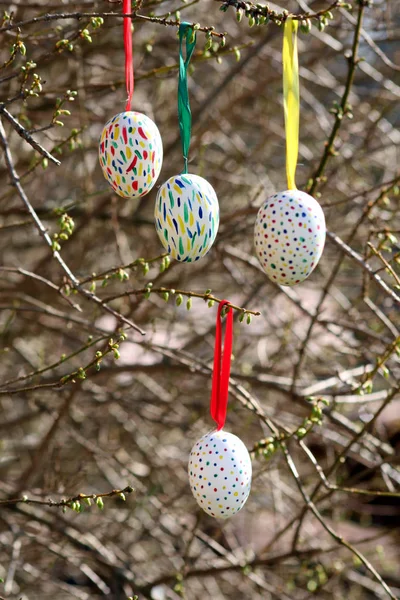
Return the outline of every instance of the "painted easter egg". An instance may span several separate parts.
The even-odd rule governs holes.
[[[203,257],[210,249],[215,239],[219,224],[219,205],[215,191],[207,181],[198,175],[188,174],[181,174],[170,178],[159,189],[156,200],[155,211],[155,224],[161,243],[174,259],[183,262],[194,262]]]
[[[138,112],[128,111],[116,115],[108,121],[102,132],[99,147],[99,157],[101,168],[106,179],[118,195],[125,198],[133,198],[142,196],[148,193],[157,181],[162,166],[163,154],[162,140],[158,129],[154,122],[147,116]]]
[[[288,190],[269,197],[260,208],[256,219],[254,236],[256,254],[263,269],[270,279],[278,284],[292,286],[304,281],[313,271],[321,257],[325,243],[326,229],[324,214],[320,205],[314,198],[304,192],[297,190]]]
[[[216,518],[225,519],[234,515],[243,507],[249,495],[251,486],[252,468],[250,456],[244,444],[237,436],[222,430],[218,431],[213,430],[202,437],[193,447],[190,454],[188,468],[190,486],[194,497],[201,508],[208,514]]]

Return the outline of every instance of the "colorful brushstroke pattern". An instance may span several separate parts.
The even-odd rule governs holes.
[[[222,430],[218,431],[214,430],[203,436],[193,447],[190,454],[188,467],[189,481],[192,493],[200,507],[208,514],[216,518],[225,519],[234,515],[243,507],[250,493],[252,473],[252,466],[250,456],[245,445],[237,436]]]
[[[270,196],[261,207],[257,216],[254,236],[256,254],[263,269],[270,279],[278,284],[292,286],[302,282],[310,275],[320,260],[325,243],[326,229],[324,214],[318,202],[311,196],[299,190],[290,190]]]
[[[108,121],[102,132],[99,147],[99,160],[105,178],[117,194],[124,198],[134,198],[143,196],[149,192],[157,181],[162,166],[163,154],[162,140],[158,129],[154,122],[144,114],[133,111],[129,111],[118,114]]]
[[[157,195],[155,209],[155,226],[161,242],[165,248],[174,259],[183,262],[195,262],[204,256],[210,249],[215,239],[219,224],[219,205],[215,191],[207,181],[198,175],[182,174],[170,178],[160,188]]]

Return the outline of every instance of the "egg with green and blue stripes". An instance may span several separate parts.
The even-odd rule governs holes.
[[[219,225],[219,206],[216,194],[212,186],[202,177],[192,174],[181,174],[169,178],[160,188],[157,195],[155,209],[155,227],[161,242],[164,247],[173,258],[181,262],[195,262],[205,256],[210,249],[215,239]]]

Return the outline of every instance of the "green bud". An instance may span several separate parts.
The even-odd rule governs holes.
[[[97,506],[98,506],[99,509],[103,510],[104,508],[104,503],[101,497],[97,497],[95,501]]]
[[[183,300],[183,298],[181,294],[178,294],[176,297],[176,305],[179,306],[182,304]]]
[[[309,19],[305,19],[300,22],[300,29],[302,32],[307,34],[310,33],[312,26],[311,20]]]
[[[192,299],[190,296],[187,300],[186,305],[187,310],[190,310],[192,307]]]
[[[297,430],[296,434],[299,439],[302,439],[307,433],[306,429],[302,427],[301,427]]]
[[[251,322],[252,318],[251,314],[247,314],[247,319],[246,319],[248,326]]]

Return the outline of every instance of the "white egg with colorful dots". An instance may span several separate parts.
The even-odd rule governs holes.
[[[251,486],[252,468],[250,456],[243,442],[236,436],[223,430],[213,430],[202,437],[193,447],[190,454],[188,468],[190,486],[194,497],[199,505],[206,513],[215,518],[226,519],[236,514],[244,505],[249,495]]]
[[[255,225],[254,237],[256,254],[262,268],[271,280],[281,285],[293,286],[305,280],[316,267],[320,259],[324,248],[326,233],[326,228],[324,214],[320,205],[313,197],[299,190],[288,190],[269,197],[259,209]]]
[[[156,230],[162,244],[172,257],[181,262],[194,262],[205,256],[210,249],[215,239],[219,225],[219,206],[216,194],[211,185],[203,178],[197,175],[189,174],[181,174],[170,178],[161,186],[157,194],[154,217]]]
[[[161,137],[158,129],[154,122],[144,114],[133,111],[127,111],[116,115],[106,123],[101,134],[99,148],[99,160],[105,178],[117,194],[124,198],[134,198],[143,196],[149,192],[157,181],[162,166],[163,154],[163,149]]]

